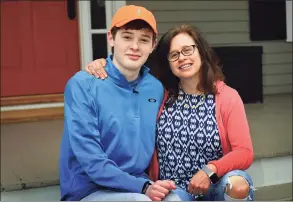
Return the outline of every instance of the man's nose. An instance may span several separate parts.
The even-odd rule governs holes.
[[[138,41],[134,41],[131,46],[131,49],[135,50],[139,50],[137,49],[139,48]]]

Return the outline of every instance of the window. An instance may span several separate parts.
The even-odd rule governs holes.
[[[107,43],[107,32],[111,22],[112,17],[116,10],[122,6],[126,5],[126,1],[114,1],[96,0],[94,1],[79,1],[80,11],[80,24],[81,32],[80,37],[81,43],[82,67],[83,67],[90,62],[95,59],[100,58],[106,58],[108,54],[109,54],[111,50]]]
[[[252,41],[275,40],[282,40],[286,39],[286,7],[285,0],[249,0],[249,11],[250,33],[250,38]]]

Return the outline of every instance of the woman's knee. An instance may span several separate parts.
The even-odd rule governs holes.
[[[243,199],[247,198],[250,194],[250,186],[246,179],[242,176],[229,176],[228,180],[229,178],[227,185],[226,183],[225,191],[228,196],[234,199]]]
[[[253,182],[251,178],[245,171],[241,170],[232,170],[224,175],[221,179],[221,184],[224,188],[225,193],[228,198],[236,199],[240,199],[253,200],[254,196],[254,191]]]

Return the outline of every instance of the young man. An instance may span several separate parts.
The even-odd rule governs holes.
[[[169,191],[176,188],[174,183],[170,181],[159,181],[151,183],[145,173],[154,151],[156,118],[162,99],[164,89],[161,83],[148,73],[149,69],[143,65],[156,44],[157,31],[155,18],[151,12],[142,7],[130,5],[120,8],[113,17],[111,27],[107,34],[110,45],[115,52],[107,58],[107,71],[109,80],[101,80],[83,71],[76,73],[67,83],[64,95],[64,128],[61,146],[60,159],[60,183],[62,200],[79,200],[96,201],[115,200],[128,201],[139,200],[143,201],[152,200],[173,200],[165,197]]]

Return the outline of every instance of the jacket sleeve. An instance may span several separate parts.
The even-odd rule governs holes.
[[[227,140],[228,144],[231,148],[231,151],[222,157],[221,159],[209,162],[210,163],[215,165],[217,169],[218,176],[222,176],[228,172],[232,170],[245,170],[249,168],[253,161],[254,154],[253,153],[253,148],[250,133],[249,127],[243,103],[238,93],[236,91],[235,99],[231,102],[226,102],[226,109],[227,109],[224,120],[224,127],[227,133]]]
[[[144,183],[148,180],[144,178],[138,178],[123,171],[117,166],[115,162],[109,159],[103,150],[103,146],[101,140],[98,123],[99,123],[98,116],[99,110],[92,95],[90,94],[89,81],[85,82],[82,80],[78,80],[73,77],[66,86],[64,95],[65,97],[64,103],[65,113],[65,130],[68,131],[69,141],[74,154],[81,166],[81,167],[92,180],[97,184],[102,186],[136,193],[140,193]]]

